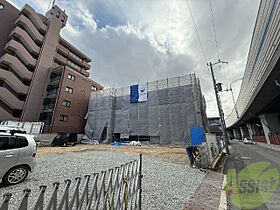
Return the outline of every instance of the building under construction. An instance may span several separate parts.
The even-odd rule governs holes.
[[[96,140],[100,142],[107,143],[117,140],[133,140],[148,141],[164,145],[183,146],[189,144],[191,139],[190,126],[203,126],[207,131],[206,103],[201,92],[199,79],[193,74],[184,76],[149,82],[141,86],[136,85],[124,88],[111,88],[98,91],[92,93],[90,99],[87,117],[87,123],[85,129],[85,134],[92,140]]]

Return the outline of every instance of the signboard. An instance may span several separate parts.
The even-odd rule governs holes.
[[[147,83],[143,83],[145,84],[140,84],[139,87],[138,92],[139,90],[139,100],[137,101],[142,102],[147,101],[147,90],[148,86]]]
[[[144,83],[139,85],[137,85],[139,84],[130,86],[130,103],[144,102],[147,101],[148,83]]]
[[[198,145],[204,142],[205,142],[204,130],[202,126],[192,126],[190,127],[191,131],[191,139],[192,145]]]

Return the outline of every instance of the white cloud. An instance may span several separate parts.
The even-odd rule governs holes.
[[[193,72],[200,78],[202,89],[207,101],[207,111],[209,116],[218,116],[210,74],[201,51],[185,0],[97,0],[90,1],[86,0],[75,1],[61,0],[57,3],[69,15],[67,26],[61,31],[64,37],[93,59],[92,64],[91,77],[106,87],[113,86],[126,86],[141,81],[147,81],[187,74]],[[224,70],[215,65],[216,81],[224,83],[227,87],[229,82],[243,76],[251,37],[259,3],[259,0],[216,0],[212,2],[215,18],[217,36],[221,58],[230,62]],[[209,4],[209,0],[189,0],[198,30],[209,61],[217,61]],[[230,91],[221,95],[226,116],[230,113],[233,107]],[[42,0],[34,1],[28,0],[27,2],[41,12],[44,13],[47,7],[46,1]],[[233,88],[237,99],[240,83],[234,83]],[[13,0],[20,7],[24,6],[22,0]],[[103,24],[103,28],[98,28],[99,24]]]

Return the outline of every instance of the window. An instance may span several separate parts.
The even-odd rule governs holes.
[[[70,107],[71,103],[70,101],[64,100],[63,102],[63,106]]]
[[[82,68],[79,66],[75,64],[71,61],[67,60],[67,64],[74,69],[78,71],[81,71]]]
[[[97,87],[93,86],[92,85],[92,90],[95,91],[97,90]]]
[[[68,77],[69,80],[73,80],[74,81],[75,80],[75,76],[71,74],[69,74]]]
[[[65,16],[62,16],[61,21],[64,22],[65,22]]]
[[[57,11],[56,17],[59,18],[60,16],[60,11]]]
[[[4,9],[4,5],[0,3],[0,10],[3,10]]]
[[[73,93],[73,89],[67,86],[65,91],[72,94]]]
[[[26,138],[22,136],[17,136],[18,144],[18,148],[28,147],[26,146],[28,146],[28,142]]]
[[[0,150],[4,150],[13,149],[17,148],[16,139],[17,138],[6,136],[0,136]]]
[[[67,122],[68,120],[68,116],[66,115],[60,115],[60,121]]]
[[[76,60],[82,63],[83,61],[81,58],[70,51],[69,50],[69,55],[75,59]]]

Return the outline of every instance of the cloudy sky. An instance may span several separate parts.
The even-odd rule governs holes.
[[[62,36],[82,51],[92,58],[91,67],[91,77],[105,87],[124,87],[132,84],[178,76],[193,72],[200,78],[202,89],[207,101],[207,116],[218,116],[211,77],[209,70],[206,63],[210,61],[214,62],[218,60],[211,13],[210,0],[188,0],[206,57],[203,55],[186,0],[81,0],[77,1],[71,0],[56,0],[56,4],[68,14],[68,24],[62,31]],[[229,62],[229,64],[218,65],[214,68],[218,82],[223,82],[225,90],[231,81],[242,78],[245,69],[246,61],[260,0],[211,0],[215,23],[218,51],[221,59]],[[50,4],[50,0],[8,0],[20,9],[26,3],[32,6],[37,12],[45,14]],[[233,104],[230,92],[225,92],[221,95],[225,116],[229,115],[233,108]],[[236,99],[237,98],[241,82],[232,84]]]

